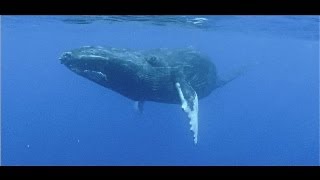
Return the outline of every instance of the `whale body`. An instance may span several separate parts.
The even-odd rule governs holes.
[[[172,104],[180,104],[182,109],[187,113],[194,136],[194,143],[196,144],[198,140],[198,100],[208,96],[213,90],[222,86],[236,77],[232,77],[227,80],[222,80],[218,77],[215,65],[207,56],[192,48],[186,48],[174,49],[162,48],[147,50],[137,50],[95,46],[84,46],[70,51],[64,52],[60,58],[60,62],[73,72],[96,83],[122,95],[136,102],[138,108],[142,111],[144,102],[149,101]]]

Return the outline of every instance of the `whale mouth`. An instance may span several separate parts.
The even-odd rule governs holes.
[[[108,81],[106,73],[104,73],[104,69],[103,67],[106,63],[106,58],[101,56],[93,55],[92,54],[86,55],[73,53],[69,51],[70,52],[64,52],[59,59],[61,64],[65,65],[68,69],[78,74],[94,81]]]

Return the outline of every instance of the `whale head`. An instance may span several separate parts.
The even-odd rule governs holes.
[[[129,94],[135,90],[133,89],[141,84],[141,80],[138,75],[140,73],[144,70],[142,63],[143,63],[143,59],[141,54],[137,52],[133,52],[129,50],[125,49],[112,48],[108,48],[97,46],[85,46],[80,48],[74,49],[70,51],[64,52],[59,59],[61,64],[65,65],[68,69],[77,74],[88,79],[105,87],[121,93],[125,95],[131,96],[135,99],[134,95]]]

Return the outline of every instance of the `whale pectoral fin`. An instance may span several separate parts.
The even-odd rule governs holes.
[[[144,101],[136,101],[134,105],[136,111],[142,114],[143,112]]]
[[[191,128],[190,129],[194,134],[194,143],[197,144],[198,134],[198,97],[196,91],[186,82],[180,82],[182,83],[177,82],[175,85],[179,94],[179,96],[181,101],[181,105],[182,109],[186,112],[190,121]]]

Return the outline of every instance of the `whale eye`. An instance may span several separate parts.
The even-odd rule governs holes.
[[[150,65],[154,67],[158,67],[163,66],[163,64],[157,57],[153,56],[152,56],[148,58],[146,58],[146,60]]]
[[[156,57],[152,56],[151,58],[150,56],[150,61],[156,61],[158,59]]]

